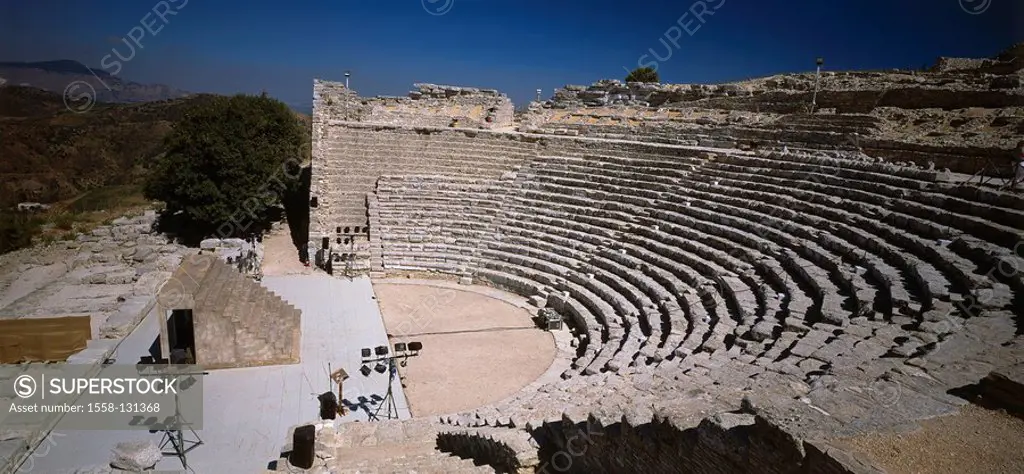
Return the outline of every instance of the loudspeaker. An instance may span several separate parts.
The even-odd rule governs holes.
[[[296,428],[293,434],[293,448],[289,458],[289,463],[293,466],[304,469],[310,469],[313,465],[315,457],[315,427],[312,425],[305,425]]]
[[[320,403],[320,418],[323,420],[332,420],[336,419],[338,408],[338,401],[336,395],[332,392],[329,391],[317,396]]]

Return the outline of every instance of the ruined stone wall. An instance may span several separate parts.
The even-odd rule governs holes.
[[[312,125],[312,151],[310,209],[310,252],[323,247],[323,238],[329,238],[329,249],[342,246],[356,254],[367,241],[368,228],[365,194],[372,191],[377,177],[385,172],[426,173],[452,173],[483,177],[498,177],[507,167],[500,163],[530,154],[519,151],[519,144],[473,145],[471,136],[475,131],[507,128],[513,123],[514,106],[509,98],[495,90],[420,84],[406,97],[361,97],[342,83],[315,80]],[[437,129],[428,133],[427,128]]]
[[[408,127],[335,121],[320,121],[314,128],[314,148],[310,197],[317,202],[310,210],[310,247],[315,250],[321,247],[323,238],[327,238],[331,249],[348,244],[354,246],[358,255],[360,245],[368,244],[369,225],[366,194],[374,191],[378,177],[385,174],[434,174],[497,180],[504,173],[528,164],[534,157],[541,155],[577,156],[614,154],[620,156],[661,156],[667,158],[695,155],[696,151],[657,144],[507,132],[430,127]],[[370,258],[367,252],[358,258]]]
[[[545,425],[538,473],[604,473],[635,472],[689,474],[729,474],[745,472],[780,474],[858,474],[881,473],[879,469],[826,442],[801,439],[762,416],[742,413],[720,413],[704,419],[695,427],[678,426],[669,420],[654,421],[640,426],[631,426],[625,422],[603,427],[593,419],[579,423],[566,419],[562,423]]]
[[[414,126],[495,129],[509,127],[513,120],[514,106],[509,98],[496,90],[425,84],[415,84],[416,90],[409,92],[408,97],[359,97],[352,89],[346,89],[343,83],[314,80],[314,118],[380,124]]]
[[[496,179],[503,173],[521,165],[537,154],[538,140],[516,134],[477,130],[363,124],[347,122],[322,123],[314,131],[313,173],[311,184],[311,200],[315,198],[317,206],[310,208],[310,238],[317,249],[322,238],[329,238],[336,245],[339,239],[364,238],[368,224],[365,194],[373,191],[378,177],[384,174],[437,174]]]
[[[949,72],[956,71],[975,70],[988,65],[994,62],[990,59],[980,58],[965,58],[939,57],[934,67],[937,72]]]

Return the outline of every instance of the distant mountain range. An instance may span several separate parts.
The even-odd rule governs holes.
[[[148,102],[187,97],[195,94],[171,86],[160,84],[142,84],[126,80],[100,69],[91,68],[73,60],[55,60],[36,62],[0,62],[0,85],[33,87],[60,94],[67,93],[69,98],[76,98],[95,91],[94,101],[113,103],[125,103]],[[295,111],[309,116],[312,111],[312,102],[286,104]]]
[[[126,80],[101,70],[91,68],[71,59],[39,62],[0,62],[0,77],[6,85],[29,86],[61,94],[68,93],[72,98],[95,92],[94,100],[100,102],[126,103],[133,102],[147,102],[185,97],[193,94],[167,85],[157,84],[142,84]]]

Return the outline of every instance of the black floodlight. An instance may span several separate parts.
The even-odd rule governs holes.
[[[408,349],[411,351],[417,351],[417,352],[421,350],[423,346],[421,342],[416,341],[414,342],[409,342],[408,345]]]
[[[366,358],[370,358],[371,356],[371,349],[369,348],[362,348],[361,351],[361,357],[365,359]]]
[[[388,366],[381,362],[378,362],[374,368],[377,372],[382,374],[386,372],[388,370]]]
[[[369,366],[363,365],[360,369],[360,373],[365,376],[369,376],[370,375],[372,371]]]
[[[824,62],[824,59],[820,57],[816,58],[816,65],[818,66],[822,66]]]
[[[386,356],[388,353],[388,346],[384,345],[380,345],[382,346],[377,346],[375,349],[375,354],[378,356]]]
[[[405,343],[400,342],[394,344],[394,349],[396,353],[400,352],[404,352],[407,351],[407,344]]]

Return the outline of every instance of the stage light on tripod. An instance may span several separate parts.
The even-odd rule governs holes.
[[[378,362],[374,368],[375,371],[382,374],[388,371],[388,366],[382,362]]]
[[[389,348],[385,345],[380,345],[382,346],[377,346],[375,349],[375,354],[378,356],[384,356],[388,355]]]
[[[372,371],[370,367],[366,365],[363,365],[360,369],[360,373],[365,376],[369,376],[370,375]]]

